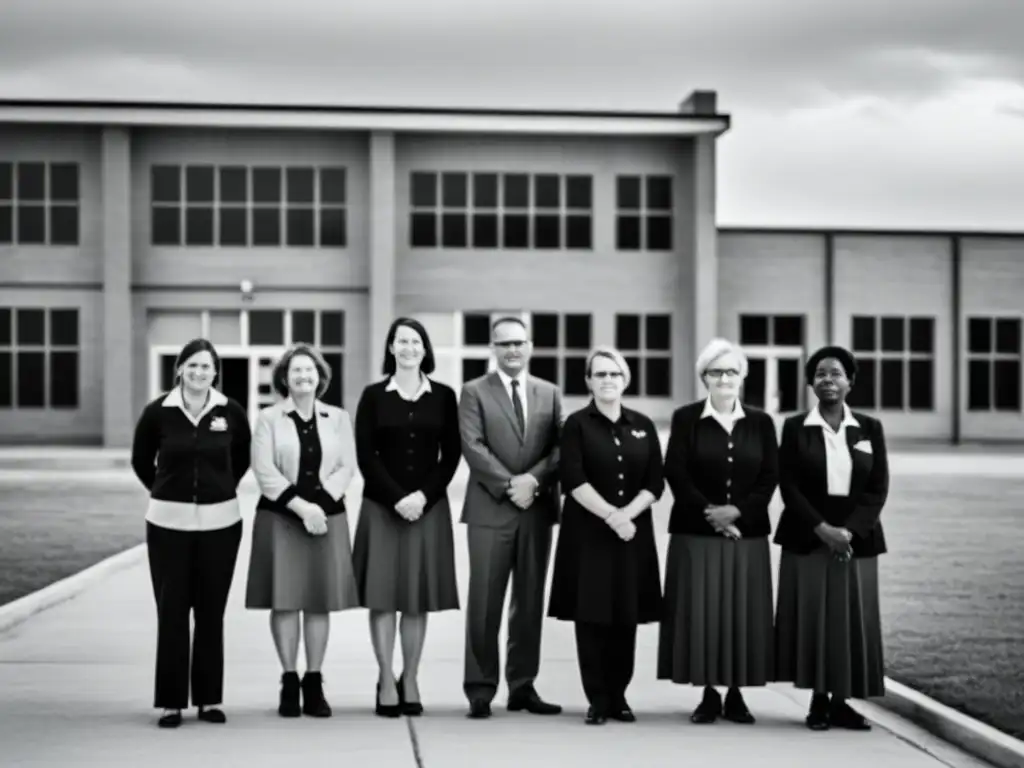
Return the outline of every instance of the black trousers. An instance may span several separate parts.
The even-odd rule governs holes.
[[[593,708],[606,712],[625,703],[625,692],[634,674],[637,627],[633,624],[615,624],[607,625],[575,622],[575,631],[578,659],[582,683],[586,697]]]
[[[158,615],[158,632],[154,704],[156,708],[183,709],[188,708],[190,680],[192,704],[196,706],[210,706],[222,703],[223,687],[223,618],[233,576],[242,533],[242,521],[227,528],[210,531],[182,531],[164,528],[147,523],[147,544],[151,576]],[[189,626],[194,616],[194,634]]]

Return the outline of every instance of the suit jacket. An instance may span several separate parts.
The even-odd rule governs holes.
[[[784,549],[805,554],[824,545],[813,530],[821,521],[848,529],[853,534],[852,547],[854,556],[869,557],[884,554],[887,549],[880,516],[888,496],[889,478],[886,444],[881,421],[856,411],[851,413],[860,426],[846,426],[846,438],[853,459],[849,497],[829,496],[824,438],[821,426],[804,426],[807,412],[788,417],[784,424],[779,454],[780,468],[780,490],[784,505],[774,540]],[[852,447],[863,440],[870,441],[871,453]]]
[[[258,417],[252,440],[252,469],[264,497],[282,508],[296,496],[300,459],[299,438],[295,423],[288,414],[295,409],[294,401],[289,398],[262,410]],[[322,458],[318,475],[319,489],[330,498],[323,501],[342,511],[344,495],[355,474],[357,464],[353,428],[350,416],[345,410],[317,400],[313,407],[321,446]]]
[[[464,384],[459,404],[459,423],[463,456],[471,470],[460,521],[469,524],[495,528],[515,526],[521,514],[541,515],[548,524],[557,522],[560,506],[557,478],[560,430],[564,420],[561,393],[554,384],[528,375],[525,389],[527,398],[527,422],[525,435],[520,430],[510,398],[496,371]],[[524,511],[515,506],[505,493],[511,477],[529,472],[539,481],[538,494],[531,508]]]

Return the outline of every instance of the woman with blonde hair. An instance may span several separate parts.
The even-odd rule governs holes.
[[[662,452],[657,430],[649,417],[622,404],[622,397],[630,381],[630,368],[619,352],[609,347],[599,347],[589,354],[585,369],[587,385],[593,396],[589,405],[567,417],[560,441],[560,481],[566,497],[554,563],[549,610],[550,617],[574,622],[579,666],[583,687],[590,705],[584,722],[591,725],[603,725],[609,718],[625,722],[636,720],[624,694],[633,677],[637,626],[660,620],[662,603],[660,574],[651,509],[664,490]]]
[[[765,412],[740,403],[740,393],[749,365],[741,349],[725,339],[713,339],[700,354],[695,368],[709,395],[674,411],[666,456],[665,476],[674,498],[669,525],[670,541],[666,564],[665,590],[666,610],[660,629],[657,678],[704,686],[703,699],[691,716],[692,723],[712,723],[720,716],[737,723],[755,722],[741,695],[741,687],[762,686],[773,679],[773,605],[769,535],[771,531],[768,508],[778,483],[778,448],[774,420]],[[728,688],[724,706],[716,686]]]

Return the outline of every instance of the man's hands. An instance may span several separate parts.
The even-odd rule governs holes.
[[[705,518],[719,534],[735,540],[742,538],[741,534],[735,523],[741,515],[739,509],[733,505],[712,505],[705,509]]]
[[[512,477],[505,493],[517,507],[523,510],[529,509],[537,495],[539,487],[539,483],[533,475],[528,473]]]
[[[400,499],[395,505],[395,510],[401,517],[409,522],[416,522],[424,513],[427,500],[424,494],[419,490]]]

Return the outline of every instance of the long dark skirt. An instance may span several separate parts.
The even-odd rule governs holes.
[[[353,571],[349,527],[345,514],[328,517],[328,532],[323,535],[313,535],[307,532],[299,518],[264,509],[257,509],[253,527],[252,545],[245,602],[246,608],[317,613],[337,612],[359,606]]]
[[[415,522],[411,523],[402,518],[394,511],[371,499],[363,498],[355,535],[353,559],[360,604],[372,610],[416,614],[458,609],[460,605],[456,577],[451,509],[447,497],[440,500]]]
[[[667,555],[665,589],[665,614],[660,627],[657,677],[681,684],[720,686],[763,686],[772,679],[774,657],[772,573],[768,538],[732,540],[719,536],[671,536]]]
[[[778,605],[776,623],[776,680],[794,683],[797,688],[830,693],[841,698],[866,698],[884,695],[884,664],[880,614],[877,558],[855,558],[845,563],[837,561],[826,548],[807,555],[783,551],[780,564]]]

